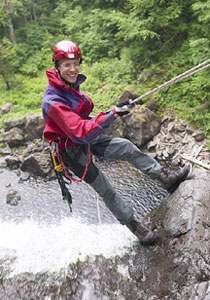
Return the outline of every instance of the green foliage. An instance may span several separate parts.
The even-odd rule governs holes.
[[[210,58],[210,44],[209,40],[210,30],[209,24],[210,18],[210,0],[175,0],[171,1],[165,0],[88,0],[58,0],[6,0],[9,4],[10,24],[8,15],[5,11],[4,2],[0,0],[0,65],[0,71],[3,71],[7,81],[0,81],[0,106],[9,101],[15,105],[9,115],[0,117],[2,118],[13,116],[22,116],[30,112],[41,112],[41,102],[47,82],[45,70],[53,67],[52,60],[52,49],[55,43],[62,39],[69,39],[79,44],[83,55],[82,71],[88,76],[88,80],[80,88],[91,97],[95,104],[94,112],[105,111],[111,108],[116,102],[125,87],[129,85],[135,85],[140,95],[175,77],[179,74]],[[200,106],[209,100],[210,83],[209,79],[210,71],[206,70],[152,96],[159,101],[162,110],[166,107],[170,107],[178,114],[202,129],[210,136],[210,123],[209,108],[199,111]],[[13,26],[17,44],[9,42],[11,35],[9,24]],[[7,83],[10,88],[6,91]]]
[[[116,28],[115,23],[112,19],[112,10],[93,9],[89,11],[84,11],[81,6],[77,6],[74,10],[69,10],[61,24],[64,29],[66,34],[68,38],[73,40],[79,44],[84,55],[86,61],[90,62],[94,62],[105,57],[109,57],[111,58],[117,56],[118,50],[116,44],[113,38],[113,34],[116,32]]]
[[[90,96],[94,102],[94,113],[97,113],[101,111],[106,111],[110,109],[114,105],[115,105],[122,92],[125,87],[135,82],[131,69],[126,61],[121,60],[117,59],[108,60],[106,59],[100,62],[101,63],[97,62],[91,65],[92,66],[86,64],[82,66],[82,73],[87,75],[88,78],[82,86],[82,90]],[[109,75],[112,74],[112,76]]]
[[[7,90],[10,90],[11,86],[12,81],[13,83],[13,78],[11,79],[10,80],[11,76],[10,76],[13,70],[12,64],[12,60],[16,57],[16,52],[13,45],[5,38],[0,42],[0,76],[1,76],[3,80]]]

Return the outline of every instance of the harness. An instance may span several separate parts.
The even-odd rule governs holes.
[[[71,173],[64,163],[61,155],[59,152],[58,145],[59,145],[61,141],[60,137],[56,135],[57,139],[58,139],[58,143],[54,141],[52,142],[50,151],[50,155],[54,170],[59,184],[61,189],[63,200],[66,200],[69,206],[71,213],[72,211],[72,197],[66,185],[68,185],[73,182],[82,182],[86,176],[91,159],[90,144],[88,144],[88,148],[87,161],[84,172],[81,178],[79,179],[73,178]],[[68,137],[65,143],[65,148],[67,151],[67,143]]]

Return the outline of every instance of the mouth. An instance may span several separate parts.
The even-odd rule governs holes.
[[[69,82],[71,80],[72,81],[76,81],[77,75],[78,74],[66,74],[66,76]]]

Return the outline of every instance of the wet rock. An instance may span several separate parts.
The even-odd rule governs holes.
[[[23,183],[25,181],[29,180],[30,176],[31,175],[27,172],[21,172],[20,177],[18,183]]]
[[[4,157],[0,157],[0,169],[3,168],[7,167],[7,164]]]
[[[153,295],[158,295],[162,297],[164,292],[167,297],[162,299],[179,299],[183,300],[194,299],[204,299],[209,294],[210,272],[210,231],[208,225],[210,221],[210,214],[207,208],[210,204],[210,173],[202,171],[195,170],[189,179],[180,184],[177,190],[166,198],[157,209],[152,212],[146,219],[150,220],[150,224],[151,228],[157,228],[158,232],[158,239],[157,246],[149,250],[145,250],[145,255],[147,255],[147,263],[145,266],[144,273],[148,268],[150,273],[145,273],[147,277],[144,288],[151,286],[153,290]],[[155,283],[158,277],[158,284]]]
[[[13,206],[17,206],[19,201],[21,200],[21,196],[19,195],[17,191],[13,190],[10,190],[7,195],[6,198],[6,203],[11,205]]]
[[[9,167],[11,169],[18,169],[21,163],[20,159],[14,156],[7,156],[5,157],[5,161],[7,165],[7,167]]]

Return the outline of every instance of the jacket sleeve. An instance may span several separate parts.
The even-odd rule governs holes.
[[[107,113],[102,112],[90,119],[85,120],[77,114],[71,110],[68,106],[56,102],[52,104],[48,112],[48,117],[52,119],[57,125],[65,134],[68,137],[75,143],[84,144],[90,143],[93,140],[98,136],[103,133],[116,118],[111,111]]]

